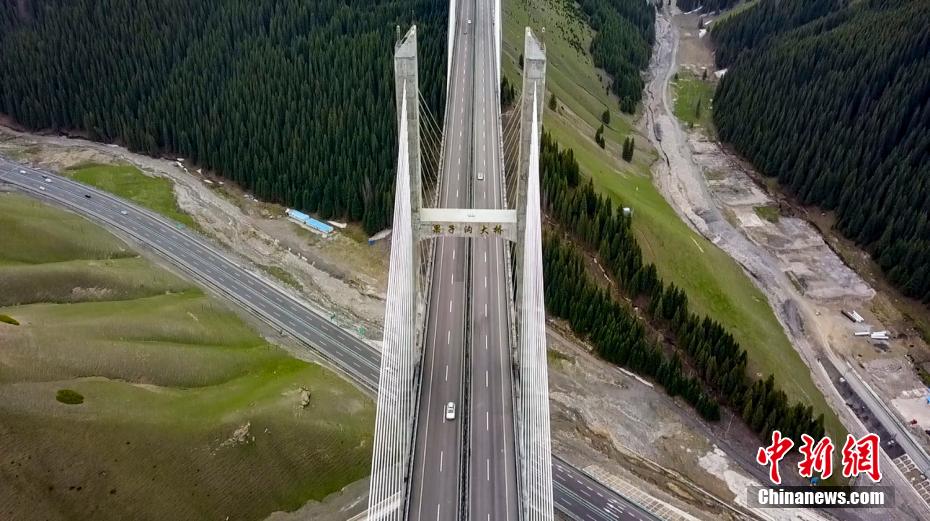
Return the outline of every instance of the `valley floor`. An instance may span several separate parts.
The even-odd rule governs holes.
[[[658,48],[652,67],[644,126],[650,130],[660,127],[660,136],[649,131],[651,142],[662,152],[663,159],[656,164],[655,182],[683,220],[739,262],[763,291],[804,363],[791,365],[783,379],[798,371],[809,373],[851,432],[865,431],[861,423],[868,418],[857,418],[838,393],[823,367],[833,365],[845,372],[847,359],[857,367],[850,369],[880,388],[894,388],[885,398],[896,398],[910,406],[927,394],[904,356],[921,340],[893,341],[884,350],[852,334],[866,325],[855,326],[840,314],[842,309],[857,309],[875,331],[882,329],[881,317],[872,312],[876,292],[832,250],[814,226],[792,215],[780,215],[779,204],[764,188],[757,185],[751,168],[712,139],[714,129],[697,127],[685,132],[673,114],[669,83],[674,73],[698,75],[705,69],[713,73],[711,48],[697,33],[698,15],[672,15],[664,11],[658,22]],[[926,503],[920,500],[900,475],[892,472],[889,479],[902,487],[897,513],[903,519],[914,519],[930,513]],[[916,428],[913,434],[927,446],[926,436]],[[924,408],[919,413],[930,419],[930,412]]]

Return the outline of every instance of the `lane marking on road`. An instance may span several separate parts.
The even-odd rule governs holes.
[[[449,311],[451,314],[452,310],[452,307],[453,303],[451,298],[450,300],[449,307]]]
[[[451,336],[451,330],[447,331],[447,345],[450,344]]]
[[[449,368],[447,364],[445,367],[445,381],[448,381],[448,372]]]
[[[488,338],[486,334],[485,339],[485,348],[487,351],[488,347]]]
[[[484,280],[484,287],[487,288],[487,278],[485,275]]]
[[[489,411],[486,411],[486,431],[489,431]]]
[[[486,459],[487,478],[488,481],[490,481],[490,463],[489,459],[490,458]]]
[[[440,456],[439,471],[442,472],[443,470],[443,465],[444,451],[441,450],[440,452]]]
[[[486,372],[485,376],[486,376],[485,380],[486,384],[486,389],[489,385],[489,372],[487,369]]]
[[[488,308],[487,303],[485,303],[484,312],[485,317],[487,318],[488,316]]]

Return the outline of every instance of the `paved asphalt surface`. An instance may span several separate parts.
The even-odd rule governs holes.
[[[468,238],[438,238],[435,245],[421,374],[419,403],[409,499],[407,506],[408,520],[457,520],[461,503],[463,437],[462,406],[466,341],[466,269],[468,253]],[[444,123],[443,165],[439,205],[445,207],[463,208],[468,206],[471,163],[473,100],[472,79],[474,31],[459,31],[455,35],[451,77]],[[460,27],[468,27],[467,20],[474,18],[474,3],[466,0],[458,3],[456,18]],[[455,404],[455,419],[447,422],[445,409],[450,401]]]
[[[257,275],[244,267],[246,262],[215,246],[207,239],[158,214],[104,192],[57,175],[37,170],[0,158],[0,180],[16,186],[24,192],[37,198],[63,206],[130,237],[153,250],[187,272],[191,277],[219,292],[251,312],[310,347],[365,388],[376,392],[381,355],[363,340],[332,324],[321,311],[308,306],[268,279]],[[655,519],[585,474],[554,456],[553,461],[554,498],[557,509],[570,519],[581,521],[651,520]],[[436,480],[436,474],[431,474],[427,480]]]
[[[467,508],[470,519],[478,521],[517,521],[519,503],[517,466],[515,457],[512,366],[510,346],[509,295],[504,249],[508,245],[502,238],[472,239],[470,332],[469,367],[468,467]],[[504,208],[503,194],[504,184],[500,151],[501,135],[496,62],[494,58],[495,36],[493,9],[493,0],[477,0],[476,16],[473,21],[474,43],[474,167],[472,189],[472,208]],[[477,180],[477,172],[483,173],[484,180]]]

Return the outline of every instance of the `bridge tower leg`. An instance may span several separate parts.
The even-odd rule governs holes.
[[[415,425],[417,383],[416,378],[420,357],[420,336],[418,324],[422,315],[417,297],[420,273],[420,257],[416,246],[417,230],[422,203],[420,173],[419,118],[416,27],[414,25],[395,47],[395,77],[398,135],[397,173],[387,296],[385,305],[384,336],[379,377],[368,513],[367,519],[371,521],[403,521],[406,508],[407,484]]]
[[[545,77],[546,61],[545,50],[541,42],[536,38],[531,29],[527,27],[525,37],[521,112],[517,178],[516,183],[517,239],[515,243],[514,269],[516,286],[515,297],[516,316],[521,317],[523,294],[523,258],[525,245],[527,206],[527,190],[531,153],[539,154],[539,149],[532,150],[533,117],[538,117],[536,131],[541,133],[545,94]],[[521,325],[518,320],[518,337],[521,333],[519,329]],[[535,102],[536,110],[532,109]]]
[[[415,232],[419,224],[420,210],[422,206],[419,118],[418,62],[417,53],[417,37],[416,26],[412,26],[405,35],[397,44],[395,49],[394,66],[396,106],[398,122],[398,129],[400,129],[402,114],[402,103],[406,100],[406,123],[408,131],[407,140],[408,163],[410,170],[410,184],[409,188],[412,218],[412,225]],[[418,239],[414,235],[414,243]]]
[[[540,150],[546,65],[545,48],[528,27],[525,34],[523,86],[516,204],[517,210],[517,231],[515,258],[517,344],[514,359],[518,363],[515,381],[519,382],[517,427],[519,444],[520,470],[521,520],[526,521],[552,521],[554,517],[549,416],[545,310],[542,265],[542,230],[540,176]]]

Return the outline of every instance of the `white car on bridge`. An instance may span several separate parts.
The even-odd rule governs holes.
[[[448,402],[446,409],[445,416],[446,420],[447,420],[451,421],[455,419],[455,406],[454,402]]]

